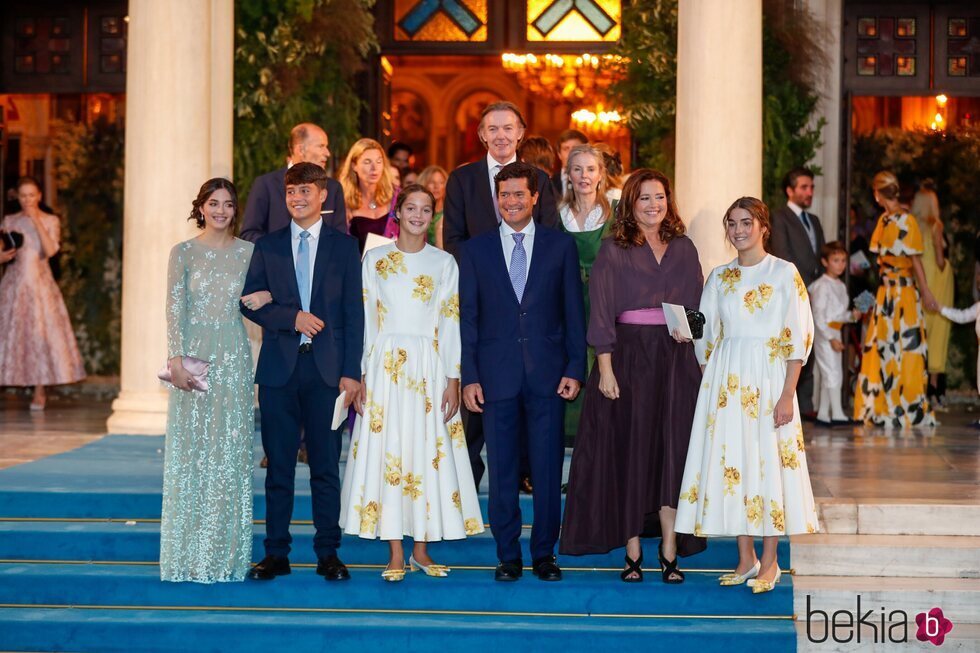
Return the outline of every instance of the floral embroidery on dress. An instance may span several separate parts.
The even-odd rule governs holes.
[[[474,535],[479,534],[482,530],[481,525],[477,519],[473,518],[469,518],[464,521],[464,530],[467,535]]]
[[[447,426],[452,440],[455,447],[466,447],[464,428],[462,422],[458,420],[452,422]]]
[[[377,327],[379,331],[383,329],[384,325],[385,318],[388,312],[386,307],[380,298],[376,300],[377,323]]]
[[[746,508],[746,515],[749,522],[756,527],[761,527],[764,515],[764,510],[763,499],[761,495],[756,495],[750,499],[747,496],[743,498]]]
[[[461,498],[458,490],[453,492],[451,496],[451,500],[456,509],[462,512]]]
[[[796,470],[799,466],[799,461],[797,455],[796,444],[795,440],[779,440],[779,445],[780,463],[783,468]]]
[[[748,385],[741,388],[741,404],[744,411],[748,416],[754,419],[758,418],[759,414],[759,409],[760,389]]]
[[[386,483],[392,486],[397,487],[401,482],[401,458],[389,453],[386,456],[386,464],[384,476]]]
[[[369,399],[367,403],[369,418],[370,431],[373,433],[381,433],[383,429],[383,422],[384,414],[383,407],[378,404],[374,403]]]
[[[450,296],[448,300],[444,300],[441,304],[440,310],[440,314],[444,317],[452,319],[457,322],[459,322],[459,297],[458,293],[455,293]]]
[[[722,387],[719,392],[717,406],[719,409],[727,407],[728,401],[728,394],[726,388]]]
[[[435,470],[438,470],[441,459],[445,458],[446,454],[442,450],[443,444],[444,446],[444,441],[442,437],[436,437],[436,454],[432,461],[432,465]]]
[[[427,303],[431,300],[434,289],[434,282],[431,276],[423,274],[416,276],[413,280],[416,285],[412,293],[412,297]]]
[[[400,348],[397,351],[397,360],[391,351],[386,352],[384,358],[384,369],[391,379],[392,383],[397,385],[399,381],[404,375],[402,369],[407,360],[407,350]]]
[[[370,534],[374,532],[380,515],[380,509],[379,505],[376,501],[372,501],[362,508],[359,504],[355,506],[355,510],[360,514],[360,533]]]
[[[751,313],[764,308],[770,299],[773,293],[773,287],[767,284],[761,284],[758,288],[747,291],[743,297],[743,303],[746,309]]]
[[[787,361],[794,352],[794,347],[792,343],[792,332],[789,327],[785,327],[779,336],[769,338],[767,342],[767,346],[769,350],[769,361],[774,362],[777,357]]]
[[[726,268],[721,274],[721,281],[724,288],[724,294],[730,294],[736,292],[736,286],[741,279],[741,270],[736,267],[732,268]]]
[[[795,430],[795,437],[797,448],[799,452],[804,452],[805,448],[804,437],[802,424],[797,423]]]
[[[689,489],[681,494],[679,498],[682,500],[687,500],[690,504],[695,504],[698,499],[698,488],[700,481],[700,472],[696,478],[696,482],[691,485]]]
[[[771,499],[770,504],[770,516],[772,521],[773,527],[777,530],[782,532],[785,531],[785,523],[783,510],[777,502]]]
[[[739,470],[734,467],[724,467],[724,479],[726,487],[724,493],[727,496],[735,496],[735,486],[740,484],[741,480],[741,475]]]
[[[796,288],[798,294],[801,300],[808,301],[808,294],[806,286],[798,272],[799,271],[794,271],[794,284]]]
[[[422,496],[422,479],[421,475],[417,475],[410,472],[403,475],[403,495],[408,496],[415,500]]]
[[[739,389],[739,378],[737,374],[729,374],[727,380],[727,388],[728,392],[733,393],[737,392]]]

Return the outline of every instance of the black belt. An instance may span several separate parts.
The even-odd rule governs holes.
[[[312,342],[302,343],[299,347],[298,352],[301,354],[310,353],[313,351]]]

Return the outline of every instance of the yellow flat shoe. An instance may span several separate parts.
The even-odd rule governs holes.
[[[741,575],[733,573],[725,574],[718,578],[720,586],[735,586],[743,584],[747,581],[751,584],[752,581],[749,579],[754,579],[760,571],[761,567],[761,563],[757,560],[754,566],[749,570]]]

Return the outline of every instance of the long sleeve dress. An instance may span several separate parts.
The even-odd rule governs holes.
[[[870,250],[878,254],[880,283],[866,332],[861,365],[854,401],[854,418],[867,424],[899,428],[916,425],[935,426],[935,417],[926,395],[928,383],[927,362],[927,345],[921,300],[914,276],[912,257],[923,254],[923,239],[916,220],[908,213],[885,214],[880,217],[870,241]]]
[[[224,249],[213,249],[194,239],[177,244],[171,251],[168,278],[167,322],[168,326],[168,357],[189,356],[210,361],[207,393],[170,388],[165,450],[160,562],[161,580],[205,583],[243,580],[250,566],[252,543],[252,491],[254,412],[253,368],[250,346],[238,306],[254,244],[238,239]]]
[[[405,535],[426,542],[461,538],[483,532],[484,525],[468,455],[462,422],[458,413],[447,425],[440,409],[448,378],[460,378],[460,355],[458,269],[454,257],[428,244],[418,253],[403,253],[392,243],[368,251],[363,262],[365,329],[362,369],[367,392],[364,413],[356,418],[346,465],[341,498],[340,525],[344,532],[368,539],[401,540]]]
[[[698,360],[705,368],[692,429],[675,527],[678,532],[715,536],[777,536],[816,532],[818,524],[807,466],[797,398],[793,397],[794,419],[777,430],[772,413],[785,385],[788,360],[807,360],[812,347],[813,323],[806,287],[794,264],[770,255],[754,266],[738,266],[737,260],[713,270],[704,288],[700,309],[706,319],[703,339],[694,342]]]
[[[621,392],[617,400],[608,399],[600,393],[598,365],[593,368],[587,381],[580,427],[572,458],[561,538],[560,553],[576,555],[603,553],[622,546],[633,536],[660,537],[659,512],[662,506],[677,507],[701,373],[691,343],[676,343],[664,325],[622,324],[617,318],[626,311],[661,307],[664,302],[696,308],[701,296],[702,274],[697,251],[692,241],[683,235],[670,242],[659,264],[648,244],[623,249],[612,239],[604,240],[599,250],[590,279],[591,312],[587,339],[598,355],[611,354],[612,368]],[[705,549],[704,539],[681,536],[678,540],[678,553],[684,557]]]
[[[39,235],[31,218],[21,213],[2,218],[0,229],[10,232],[20,232],[23,236],[23,243],[14,259],[6,265],[0,285],[0,386],[29,386],[73,383],[85,378],[85,371],[64,300],[43,251]],[[42,226],[56,243],[60,243],[60,222],[57,216],[44,213],[41,217]]]

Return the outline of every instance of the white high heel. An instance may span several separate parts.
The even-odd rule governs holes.
[[[756,579],[749,581],[748,583],[754,594],[772,591],[778,583],[782,574],[778,566],[773,580],[771,581]]]
[[[434,563],[429,565],[423,565],[416,560],[413,555],[409,558],[409,563],[411,571],[422,570],[427,576],[436,577],[446,577],[451,570],[450,568],[444,565]]]
[[[757,560],[752,568],[743,574],[739,575],[734,573],[725,574],[718,578],[719,584],[723,586],[734,586],[743,584],[747,582],[751,585],[753,583],[752,579],[757,577],[761,569],[761,563]]]

